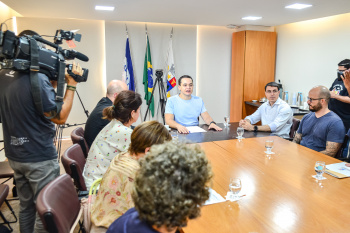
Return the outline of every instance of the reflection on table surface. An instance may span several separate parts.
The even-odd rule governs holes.
[[[239,124],[238,122],[232,122],[229,127],[224,127],[223,123],[218,123],[217,125],[223,129],[222,131],[208,130],[208,125],[204,124],[199,126],[200,127],[207,131],[208,132],[198,133],[182,134],[178,134],[178,137],[180,141],[190,142],[195,143],[207,142],[216,141],[235,139],[236,139],[237,135],[237,128]],[[260,132],[246,131],[245,129],[243,137],[245,138],[260,137],[264,137],[269,136],[272,134],[269,132]],[[173,132],[176,129],[172,129]]]
[[[219,232],[217,233],[241,232],[349,232],[350,226],[350,203],[349,199],[350,187],[350,179],[340,179],[324,174],[326,180],[318,181],[311,177],[315,173],[314,166],[316,161],[324,161],[328,164],[338,162],[338,160],[275,136],[248,138],[242,140],[234,140],[207,142],[200,144],[205,151],[211,163],[214,174],[212,188],[224,197],[229,189],[229,183],[230,177],[236,177],[242,179],[242,190],[239,195],[246,194],[242,199],[236,202],[226,202],[202,207],[202,216],[194,220],[190,220],[187,227],[183,228],[183,232],[188,233]],[[264,153],[266,139],[274,139],[274,146],[272,150],[276,153],[268,157]]]

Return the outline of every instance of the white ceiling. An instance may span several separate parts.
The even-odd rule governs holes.
[[[56,1],[52,0],[0,0],[8,6],[20,14],[25,17],[56,18],[69,18],[99,20],[148,22],[180,24],[207,25],[225,26],[229,24],[240,25],[255,25],[274,26],[301,21],[346,13],[350,12],[350,0],[214,0],[119,0],[60,0]],[[313,7],[300,10],[286,9],[283,7],[295,3],[301,3],[312,4]],[[116,7],[115,12],[98,12],[94,10],[95,5],[107,5]],[[260,20],[254,21],[247,21],[240,19],[245,16],[259,16],[264,17]]]

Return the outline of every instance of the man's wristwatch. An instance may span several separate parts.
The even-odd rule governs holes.
[[[208,126],[210,126],[213,122],[216,126],[216,122],[212,121],[211,121]]]
[[[258,126],[254,126],[254,132],[257,132],[258,130]]]

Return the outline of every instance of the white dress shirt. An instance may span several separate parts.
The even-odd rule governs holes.
[[[272,106],[267,102],[263,104],[251,115],[246,117],[245,119],[249,119],[251,124],[254,124],[260,121],[262,122],[262,125],[269,125],[271,132],[278,136],[286,138],[290,137],[289,136],[290,130],[292,123],[293,116],[293,112],[289,105],[284,101],[279,98]]]

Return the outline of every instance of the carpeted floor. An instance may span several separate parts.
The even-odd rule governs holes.
[[[13,199],[12,191],[13,183],[12,185],[13,180],[12,179],[8,181],[5,184],[9,185],[10,189],[10,190],[8,197],[6,198],[11,200],[9,202],[12,207],[18,219],[19,207],[19,200],[15,199]],[[10,221],[14,220],[14,218],[11,212],[8,208],[5,203],[1,206],[0,210],[4,215],[6,219]],[[72,143],[70,139],[64,139],[66,140],[62,140],[61,149],[61,155],[70,145],[71,147]],[[19,222],[10,224],[13,229],[13,232],[15,233],[19,232]],[[65,172],[60,160],[60,174],[64,174]],[[0,179],[0,183],[4,182],[7,179]],[[76,228],[74,232],[78,232],[78,228],[77,230]],[[2,223],[2,218],[1,220],[0,220]]]

